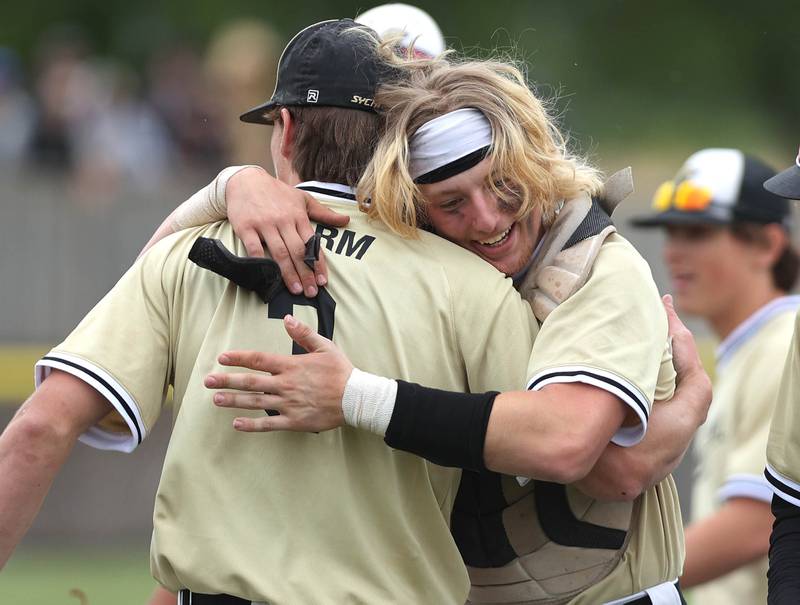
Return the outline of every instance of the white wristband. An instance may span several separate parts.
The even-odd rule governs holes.
[[[200,226],[222,220],[227,218],[227,207],[225,194],[228,181],[236,174],[246,168],[263,168],[253,165],[227,167],[221,171],[212,183],[197,192],[178,207],[172,215],[171,224],[174,231],[196,226]]]
[[[346,424],[384,436],[391,420],[397,392],[397,384],[395,380],[367,373],[354,368],[346,384],[342,399],[342,410]]]

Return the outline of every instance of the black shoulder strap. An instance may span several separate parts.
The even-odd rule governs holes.
[[[588,238],[598,234],[608,226],[613,225],[613,221],[603,208],[600,203],[596,198],[592,198],[592,203],[589,211],[586,216],[566,243],[562,249],[567,249],[575,245]]]

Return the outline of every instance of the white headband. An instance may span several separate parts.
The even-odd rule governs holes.
[[[492,128],[490,122],[480,110],[472,108],[464,108],[445,114],[425,123],[414,133],[409,142],[410,151],[409,168],[412,179],[416,182],[432,183],[443,180],[470,168],[482,160],[492,142]]]

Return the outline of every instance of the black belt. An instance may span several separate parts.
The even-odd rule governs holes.
[[[191,592],[187,589],[183,589],[178,594],[178,605],[252,605],[252,601],[225,594],[204,594]],[[646,594],[634,600],[626,602],[626,605],[652,605],[652,600],[650,596]],[[680,590],[679,582],[674,582],[681,601],[682,605],[687,605]]]
[[[179,590],[178,597],[178,605],[252,605],[252,601],[226,594],[203,594],[193,592],[187,589]]]

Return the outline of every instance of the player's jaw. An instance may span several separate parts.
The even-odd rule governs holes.
[[[741,247],[734,242],[729,230],[723,227],[702,225],[689,227],[668,227],[664,257],[669,273],[676,305],[683,312],[708,319],[723,315],[736,297],[736,287],[745,286],[742,281],[743,261],[740,251]]]
[[[506,228],[487,237],[480,236],[472,240],[466,247],[480,256],[506,275],[513,275],[521,270],[528,262],[536,244],[536,233],[535,218],[532,214],[518,221],[512,221]]]

